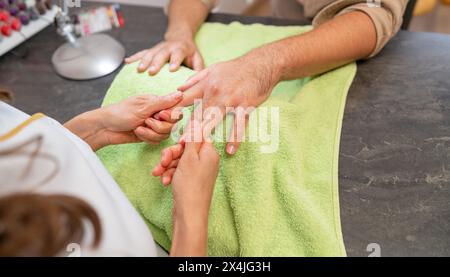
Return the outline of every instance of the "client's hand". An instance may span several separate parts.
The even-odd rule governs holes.
[[[173,176],[172,187],[174,206],[173,212],[174,224],[173,241],[171,251],[171,256],[203,256],[207,254],[207,238],[208,216],[216,178],[218,173],[219,161],[219,156],[212,143],[201,141],[199,142],[186,142],[184,152],[179,161]]]
[[[152,144],[156,144],[169,137],[174,121],[159,121],[151,116],[164,109],[170,108],[180,102],[183,96],[179,91],[165,96],[157,96],[148,94],[131,97],[119,103],[107,106],[99,109],[84,113],[74,118],[65,124],[65,127],[84,140],[95,150],[107,145],[128,143],[144,141]]]
[[[193,39],[188,37],[167,37],[165,41],[161,42],[150,49],[143,50],[125,59],[125,63],[132,63],[138,61],[140,61],[137,68],[138,72],[143,72],[148,69],[149,74],[153,75],[158,73],[163,66],[168,62],[170,63],[169,70],[173,72],[178,70],[183,62],[190,68],[197,70],[202,70],[204,67],[203,59]]]

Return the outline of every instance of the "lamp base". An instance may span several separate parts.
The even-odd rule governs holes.
[[[122,63],[125,56],[125,49],[120,43],[108,35],[102,34],[95,34],[89,36],[83,37],[76,40],[74,44],[70,43],[66,43],[60,46],[55,52],[52,57],[52,63],[57,73],[65,78],[77,80],[84,80],[96,78],[104,76],[116,70]]]

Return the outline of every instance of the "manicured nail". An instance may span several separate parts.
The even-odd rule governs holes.
[[[234,155],[236,151],[236,149],[234,145],[229,145],[227,148],[227,153],[230,155]]]
[[[142,134],[142,128],[144,128],[140,126],[136,128],[135,131],[136,133],[141,134]]]
[[[180,137],[178,143],[182,145],[182,147],[185,143],[185,136],[184,135]]]
[[[156,174],[158,167],[159,166],[155,166],[153,170],[152,171],[152,175],[156,177],[157,175]]]
[[[181,99],[183,95],[184,94],[180,91],[175,91],[177,92],[172,93],[172,97],[176,99]]]

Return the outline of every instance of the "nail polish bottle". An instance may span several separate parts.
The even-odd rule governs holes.
[[[0,9],[7,9],[9,5],[7,2],[8,1],[2,0],[0,0]]]
[[[0,22],[0,31],[3,35],[3,36],[7,37],[11,35],[11,29],[9,25],[4,22]]]
[[[22,26],[21,21],[17,18],[11,18],[9,22],[9,24],[12,30],[16,31],[20,31],[20,30]]]
[[[0,10],[0,21],[7,22],[9,19],[9,12],[5,10]]]
[[[19,12],[19,8],[15,5],[10,5],[8,9],[9,12],[11,16],[16,16]]]
[[[28,9],[28,14],[31,21],[37,20],[39,17],[39,15],[37,11],[34,7]]]
[[[18,18],[20,21],[22,25],[28,25],[30,21],[30,18],[27,13],[22,11],[22,12],[19,13]]]
[[[38,1],[35,6],[39,14],[42,15],[46,13],[46,9],[45,5],[42,1]]]

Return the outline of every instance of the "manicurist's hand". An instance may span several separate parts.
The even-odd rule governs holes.
[[[110,144],[120,144],[145,141],[144,142],[155,144],[169,137],[174,122],[157,120],[152,116],[163,109],[167,109],[172,107],[181,101],[183,96],[181,92],[177,92],[164,96],[158,96],[149,94],[134,96],[127,99],[119,103],[111,105],[79,115],[65,124],[65,127],[83,139],[95,150]]]
[[[173,241],[170,253],[173,256],[205,256],[207,253],[207,234],[209,210],[219,166],[219,156],[214,147],[211,143],[203,141],[196,142],[187,141],[181,158],[178,163],[173,176],[172,187],[174,207],[173,212],[174,224]]]

